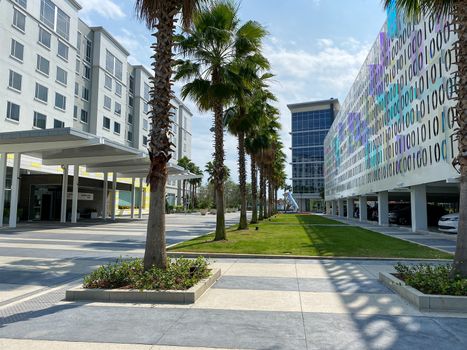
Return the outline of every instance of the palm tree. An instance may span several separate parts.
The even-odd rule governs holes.
[[[440,15],[452,14],[455,25],[453,29],[457,32],[458,41],[456,45],[458,70],[457,74],[457,91],[456,120],[458,125],[457,136],[459,153],[453,162],[454,167],[459,167],[459,171],[461,176],[460,186],[459,220],[456,250],[454,260],[453,275],[459,275],[467,279],[467,64],[466,60],[467,56],[467,1],[463,0],[384,0],[384,5],[387,9],[395,4],[396,8],[403,9],[410,16],[417,16],[425,12]]]
[[[215,240],[226,240],[225,224],[224,191],[225,172],[224,161],[224,123],[223,119],[225,106],[228,105],[234,95],[235,87],[239,85],[243,78],[234,68],[239,59],[248,55],[252,52],[252,44],[258,33],[254,30],[247,30],[253,27],[253,22],[248,22],[240,26],[237,7],[234,3],[221,1],[212,4],[194,17],[193,25],[187,35],[177,37],[177,42],[180,53],[186,60],[178,60],[176,78],[188,81],[182,89],[182,98],[189,96],[197,103],[200,110],[214,112],[214,154],[213,173],[216,196],[216,223]]]
[[[177,161],[177,165],[182,167],[183,169],[188,170],[189,170],[190,165],[191,161],[188,157],[184,156]],[[184,209],[185,209],[186,201],[186,181],[188,180],[183,179],[182,182],[182,204]]]
[[[147,180],[150,186],[150,205],[144,259],[144,268],[148,271],[153,265],[166,270],[167,264],[165,233],[165,199],[166,185],[168,176],[167,165],[171,157],[172,148],[169,137],[171,122],[171,100],[173,96],[171,77],[173,73],[173,55],[174,33],[177,17],[181,13],[183,23],[185,27],[189,27],[193,15],[197,7],[204,0],[135,0],[135,11],[140,20],[144,21],[147,27],[155,33],[151,34],[156,38],[156,42],[151,47],[154,52],[152,66],[154,70],[154,75],[150,92],[151,99],[149,103],[151,107],[150,116],[152,123],[150,134],[148,148],[150,160],[150,167]]]

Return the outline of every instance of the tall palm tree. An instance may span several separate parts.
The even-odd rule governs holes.
[[[460,183],[460,189],[459,218],[456,250],[454,260],[453,276],[457,274],[467,279],[467,64],[466,60],[467,56],[467,0],[384,0],[384,6],[387,8],[395,4],[396,8],[405,10],[408,15],[419,15],[425,12],[440,15],[451,14],[455,24],[454,28],[458,37],[458,41],[456,45],[458,70],[457,75],[457,91],[456,119],[458,126],[457,133],[458,147],[459,153],[452,164],[459,169],[461,178]]]
[[[257,35],[257,31],[247,29],[253,27],[253,21],[240,25],[237,5],[229,1],[221,1],[212,4],[194,17],[193,25],[189,33],[176,37],[180,55],[186,59],[178,61],[176,79],[181,79],[187,81],[182,90],[182,98],[189,96],[197,103],[200,110],[213,112],[214,116],[214,183],[216,194],[216,223],[215,240],[226,240],[225,224],[224,191],[225,172],[224,161],[225,156],[224,147],[224,110],[234,96],[235,87],[239,85],[243,77],[233,68],[241,57],[245,57],[252,52],[252,44]]]
[[[135,0],[135,11],[137,15],[147,26],[152,31],[156,41],[151,47],[154,53],[152,66],[154,71],[150,93],[151,98],[149,102],[151,109],[149,113],[152,121],[152,127],[150,133],[148,148],[150,160],[150,167],[147,180],[150,186],[150,205],[144,259],[144,268],[147,270],[154,266],[165,269],[167,265],[165,234],[165,199],[166,185],[168,176],[167,165],[171,157],[171,143],[169,139],[171,110],[171,99],[173,95],[171,79],[173,72],[173,57],[174,33],[177,17],[180,13],[184,26],[188,27],[197,7],[204,0]]]

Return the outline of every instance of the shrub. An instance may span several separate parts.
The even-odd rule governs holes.
[[[203,279],[209,277],[210,273],[209,265],[206,259],[199,257],[193,260],[184,258],[174,259],[169,259],[166,271],[155,267],[145,272],[142,259],[129,259],[131,260],[118,259],[116,262],[101,266],[90,274],[85,276],[83,282],[83,287],[91,289],[99,288],[108,289],[117,289],[121,288],[130,289],[165,290],[185,290],[190,288]]]
[[[399,277],[408,285],[426,294],[452,295],[457,296],[467,296],[467,279],[456,276],[453,279],[450,275],[452,268],[452,264],[442,265],[434,265],[422,264],[411,266],[398,263],[395,267]]]

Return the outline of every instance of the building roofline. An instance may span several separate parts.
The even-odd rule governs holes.
[[[290,109],[289,110],[297,108],[311,107],[326,104],[335,103],[339,103],[339,100],[337,99],[331,98],[331,99],[315,101],[303,102],[301,103],[289,104],[286,106]]]
[[[126,49],[126,48],[121,45],[104,27],[100,26],[95,26],[97,27],[90,27],[90,29],[96,32],[101,32],[105,35],[127,56],[131,55],[130,54]]]
[[[150,78],[153,74],[143,65],[132,65],[130,64],[131,67],[133,67],[133,69],[139,69],[143,70]]]
[[[78,1],[74,0],[68,0],[68,2],[74,6],[78,11],[82,9],[82,7]]]
[[[174,96],[175,101],[179,104],[179,108],[182,108],[186,110],[184,111],[187,111],[190,116],[193,116],[193,113],[191,111],[186,105],[183,101],[176,96]]]

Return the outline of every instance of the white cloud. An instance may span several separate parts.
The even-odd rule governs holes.
[[[79,0],[82,7],[81,13],[85,14],[87,13],[96,12],[102,16],[111,19],[115,19],[122,18],[126,16],[124,12],[120,6],[116,4],[113,0]]]

